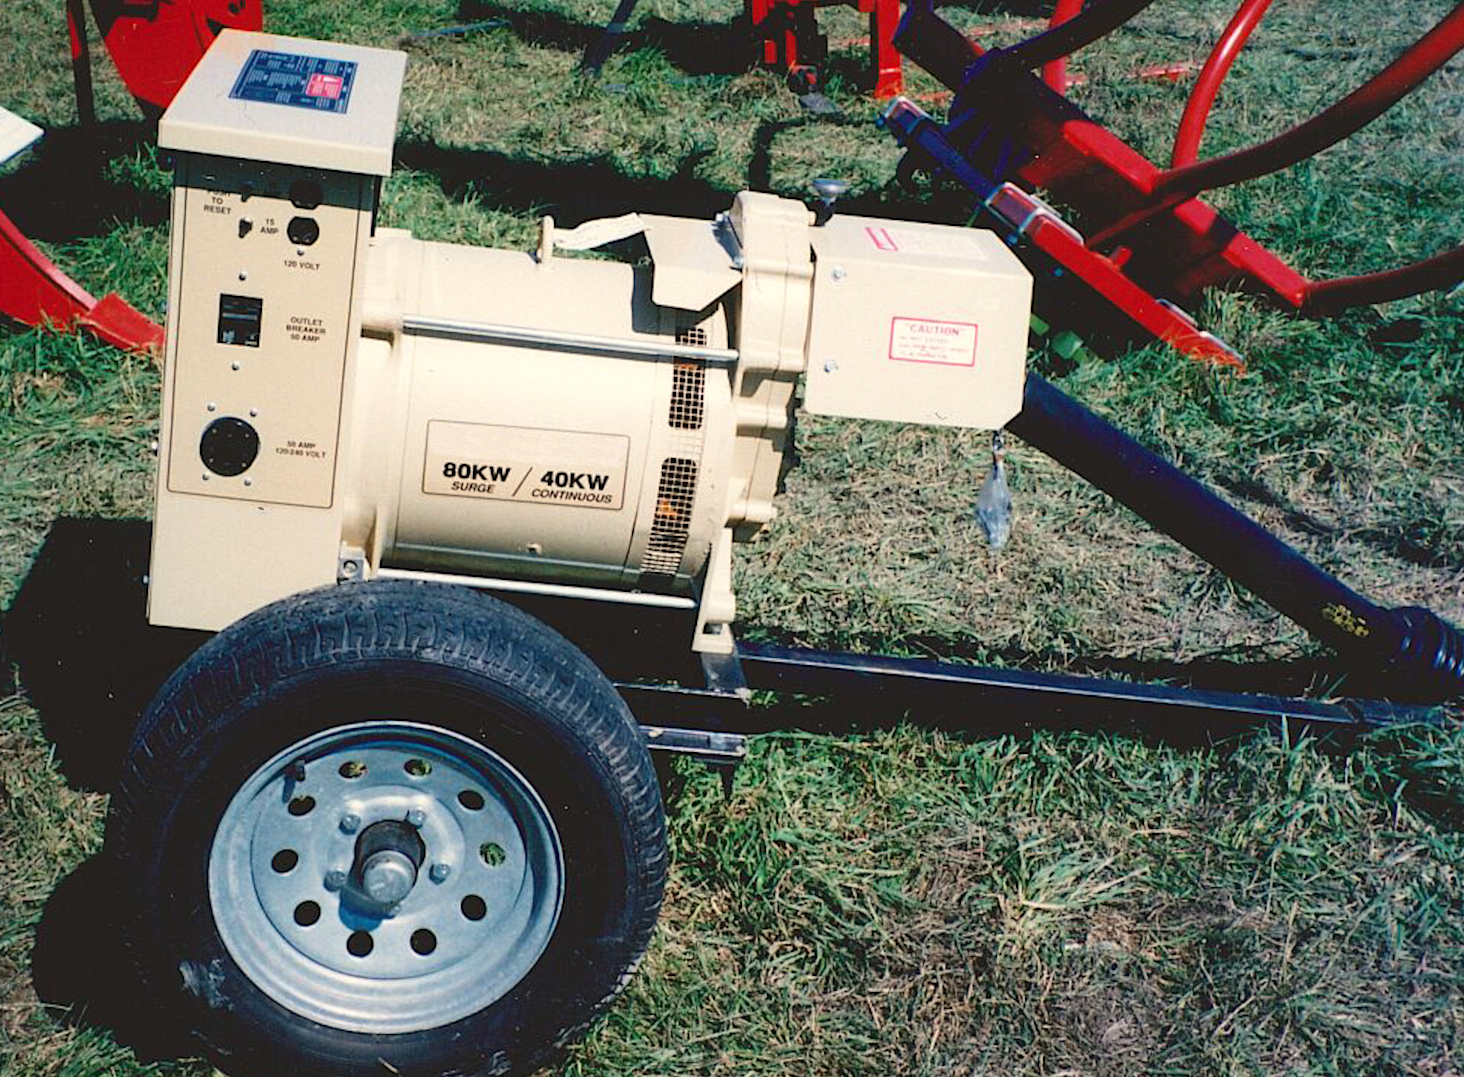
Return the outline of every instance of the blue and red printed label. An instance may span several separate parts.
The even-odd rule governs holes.
[[[354,62],[254,49],[246,62],[230,94],[231,99],[268,103],[344,114],[347,109],[357,66]]]

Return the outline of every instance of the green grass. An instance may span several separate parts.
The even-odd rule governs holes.
[[[1115,735],[948,736],[905,726],[865,737],[760,737],[731,797],[696,769],[682,773],[670,810],[674,865],[661,931],[630,991],[561,1066],[569,1074],[1455,1074],[1464,1046],[1464,736],[1455,727],[1374,737],[1349,756],[1259,735],[1196,750]],[[506,17],[510,26],[412,42],[396,172],[384,188],[383,222],[434,240],[528,248],[541,212],[565,225],[630,209],[709,213],[746,185],[797,197],[814,174],[849,176],[858,209],[961,221],[963,206],[894,184],[898,154],[858,91],[862,19],[846,8],[819,14],[834,45],[829,92],[846,119],[814,121],[770,74],[723,65],[737,0],[645,0],[634,37],[594,85],[572,77],[579,43],[613,4],[267,0],[270,29],[380,45],[432,27]],[[739,632],[829,647],[961,656],[1045,668],[1223,668],[1240,684],[1280,688],[1316,649],[1303,634],[1085,484],[1020,444],[1009,455],[1019,517],[1000,556],[982,546],[969,514],[987,459],[983,435],[801,417],[798,468],[769,531],[738,553]],[[1419,603],[1464,623],[1464,294],[1414,299],[1320,323],[1282,316],[1239,296],[1211,295],[1197,315],[1249,357],[1247,377],[1217,374],[1156,348],[1066,365],[1038,352],[1032,360],[1063,387],[1214,485],[1354,586],[1385,604]],[[50,128],[41,150],[0,175],[0,206],[82,283],[161,316],[165,285],[167,172],[118,80],[99,63],[100,166],[87,166],[75,128],[60,3],[0,6],[0,102]],[[78,337],[0,327],[0,604],[9,605],[55,517],[146,517],[159,378],[151,363]],[[1464,66],[1457,60],[1377,125],[1298,169],[1215,196],[1221,207],[1302,271],[1320,276],[1382,268],[1444,248],[1464,234]],[[140,1060],[101,1026],[40,1001],[32,985],[32,936],[58,886],[99,849],[105,797],[68,788],[22,685],[0,700],[0,1067],[5,1077],[175,1076],[199,1071],[197,1062]],[[1279,130],[1351,88],[1451,5],[1413,0],[1340,17],[1314,1],[1276,5],[1221,96],[1204,148],[1215,153]],[[1187,87],[1134,79],[1139,65],[1201,59],[1234,5],[1157,3],[1130,28],[1075,59],[1076,97],[1154,159],[1165,159]],[[995,3],[944,11],[962,27],[1011,20]],[[909,68],[913,92],[935,87]]]

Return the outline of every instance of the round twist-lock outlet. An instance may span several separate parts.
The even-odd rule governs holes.
[[[244,420],[233,417],[222,417],[211,422],[205,429],[201,438],[199,451],[203,464],[210,472],[225,477],[238,476],[247,470],[257,458],[260,447],[260,438],[254,427]]]

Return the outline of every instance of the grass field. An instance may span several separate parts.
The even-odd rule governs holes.
[[[1454,720],[1369,738],[1349,754],[1262,733],[1199,746],[1118,734],[945,735],[907,725],[858,736],[775,735],[758,738],[730,796],[697,769],[681,771],[669,802],[674,864],[659,936],[627,994],[562,1063],[563,1074],[1331,1074],[1442,1077],[1464,1073],[1464,734]],[[565,225],[633,209],[709,215],[748,185],[797,198],[813,175],[847,176],[856,210],[961,221],[963,206],[893,182],[898,155],[859,88],[861,20],[849,9],[820,14],[834,44],[829,92],[843,116],[814,118],[770,75],[737,64],[736,0],[643,0],[632,37],[593,85],[572,76],[579,50],[614,5],[563,0],[266,0],[268,29],[377,45],[451,24],[490,23],[467,36],[412,38],[396,171],[385,186],[383,222],[434,240],[529,247],[541,212]],[[737,555],[740,633],[798,643],[1208,683],[1264,691],[1333,691],[1335,676],[1303,633],[1055,464],[1017,444],[1009,455],[1018,514],[1012,541],[998,556],[983,545],[969,512],[988,459],[981,435],[802,418],[795,470],[774,525]],[[1386,605],[1419,604],[1464,623],[1464,294],[1457,290],[1316,322],[1281,316],[1240,297],[1213,295],[1197,315],[1249,357],[1247,376],[1220,375],[1156,349],[1067,363],[1034,351],[1036,368],[1227,495],[1358,589]],[[97,872],[106,794],[84,786],[45,732],[53,721],[84,727],[92,714],[43,715],[19,680],[0,697],[0,1073],[7,1077],[169,1077],[206,1069],[135,1035],[101,984],[112,979],[106,884]],[[102,63],[95,153],[77,132],[60,0],[0,6],[0,103],[49,128],[40,149],[0,175],[0,207],[96,295],[113,290],[157,318],[164,298],[168,173],[129,97]],[[0,327],[0,607],[11,604],[56,518],[117,521],[148,516],[159,377],[152,363],[77,337]],[[1464,235],[1464,64],[1457,58],[1404,104],[1334,151],[1214,201],[1305,273],[1322,276],[1387,267],[1446,248]],[[1318,0],[1278,3],[1222,94],[1204,152],[1240,146],[1317,110],[1376,70],[1452,5],[1415,0],[1340,12]],[[1229,0],[1156,3],[1132,27],[1075,59],[1078,100],[1155,159],[1164,159],[1187,87],[1134,78],[1138,65],[1201,60],[1234,7]],[[951,21],[1010,37],[1033,5],[992,3],[944,9]],[[907,68],[913,91],[936,87]]]

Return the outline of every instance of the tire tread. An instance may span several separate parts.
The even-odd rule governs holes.
[[[658,783],[636,721],[618,694],[591,660],[556,632],[511,606],[467,589],[412,581],[385,581],[344,585],[300,593],[249,615],[206,643],[179,668],[158,693],[138,727],[113,798],[108,829],[108,852],[134,881],[153,877],[156,833],[169,822],[168,807],[184,785],[177,770],[192,746],[208,735],[223,715],[246,709],[286,682],[323,670],[366,669],[384,661],[429,662],[488,679],[550,710],[585,748],[587,759],[606,787],[618,791],[632,879],[626,889],[637,895],[620,947],[620,969],[599,1000],[549,1042],[493,1051],[476,1072],[531,1072],[583,1031],[629,982],[650,941],[658,915],[668,867],[665,824]],[[139,925],[125,940],[143,980],[155,989],[171,989],[138,943],[147,930]],[[220,1060],[228,1049],[204,1033],[200,1037]],[[146,886],[135,882],[132,897],[145,900]],[[135,926],[151,913],[143,908],[134,915]]]

